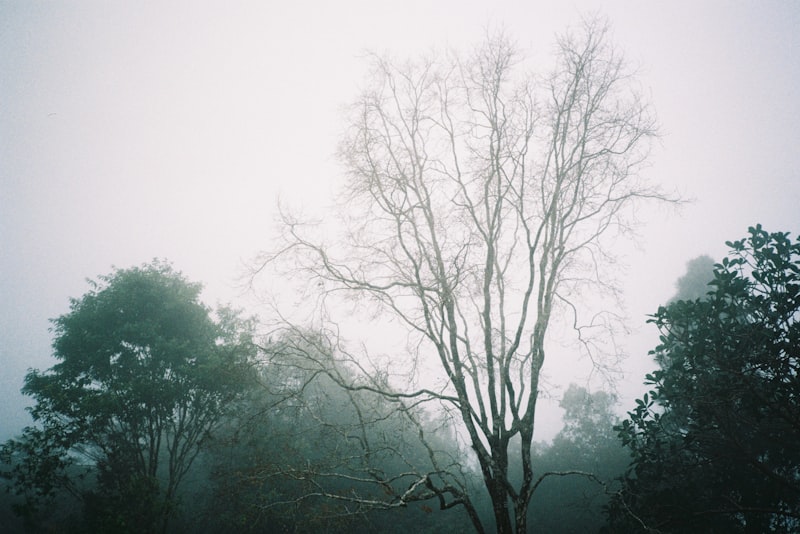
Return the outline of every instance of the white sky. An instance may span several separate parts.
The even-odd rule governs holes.
[[[269,245],[278,194],[292,203],[325,204],[341,175],[333,156],[340,129],[341,107],[355,97],[364,73],[364,50],[389,51],[402,56],[442,46],[465,47],[480,41],[487,26],[502,25],[535,58],[548,59],[554,34],[577,22],[581,14],[596,11],[610,19],[616,43],[641,70],[641,85],[650,93],[665,134],[647,172],[650,178],[697,200],[677,215],[664,211],[645,212],[641,247],[628,255],[627,293],[631,325],[642,330],[626,342],[632,355],[622,390],[638,394],[655,334],[644,326],[644,317],[670,296],[687,260],[705,252],[720,260],[726,240],[744,237],[747,226],[760,222],[770,231],[800,231],[800,90],[800,3],[793,1],[611,1],[603,2],[422,0],[381,2],[377,0],[224,2],[0,1],[0,439],[5,439],[29,422],[19,392],[26,368],[51,366],[49,320],[68,310],[68,299],[86,292],[85,279],[164,256],[205,288],[208,303],[238,301],[235,280],[242,262]]]

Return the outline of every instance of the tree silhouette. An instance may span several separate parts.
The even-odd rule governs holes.
[[[409,331],[410,357],[371,366],[335,340],[336,354],[364,376],[342,387],[371,391],[397,402],[398,409],[431,402],[454,416],[480,469],[498,532],[527,532],[527,508],[536,487],[531,452],[540,376],[545,360],[547,332],[556,314],[583,335],[582,303],[574,295],[610,288],[600,273],[608,255],[605,238],[629,227],[628,208],[644,199],[668,200],[638,175],[657,127],[648,106],[632,87],[622,56],[608,43],[605,25],[589,20],[579,36],[565,35],[558,40],[557,65],[549,77],[537,79],[519,72],[521,57],[505,38],[491,38],[468,58],[448,56],[401,63],[373,57],[371,83],[351,108],[350,125],[340,147],[348,177],[341,243],[331,247],[317,241],[318,230],[285,213],[285,242],[262,256],[256,273],[272,266],[286,276],[304,276],[323,304],[342,292],[389,316]],[[444,482],[440,508],[472,504],[470,495]],[[423,387],[412,371],[435,366],[438,374],[433,387]],[[509,474],[510,456],[517,456],[520,473]],[[471,512],[474,527],[481,533],[488,528]],[[601,314],[592,321],[593,328],[611,318]],[[338,326],[328,323],[328,329],[336,338]],[[426,486],[414,479],[407,488]]]

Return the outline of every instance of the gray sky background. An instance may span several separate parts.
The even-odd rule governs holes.
[[[503,25],[520,46],[541,61],[550,58],[555,33],[577,24],[582,14],[597,12],[609,18],[615,42],[640,69],[640,85],[650,94],[665,134],[646,173],[651,179],[697,200],[680,212],[644,210],[641,245],[626,252],[625,289],[631,326],[640,330],[624,341],[630,355],[621,389],[624,406],[629,407],[645,372],[653,368],[645,355],[657,338],[643,320],[670,296],[687,260],[704,253],[721,260],[725,240],[743,238],[747,227],[759,222],[772,231],[800,232],[800,90],[800,3],[793,1],[613,1],[602,2],[419,0],[382,2],[377,0],[225,2],[0,1],[0,439],[6,439],[29,422],[19,390],[27,368],[51,366],[49,319],[67,311],[69,297],[79,297],[88,289],[84,279],[163,256],[192,279],[204,283],[207,303],[239,301],[236,279],[242,263],[270,244],[277,196],[312,211],[327,202],[341,175],[333,156],[341,127],[341,107],[356,96],[365,71],[364,51],[390,51],[399,57],[442,47],[466,48],[481,41],[487,26]]]

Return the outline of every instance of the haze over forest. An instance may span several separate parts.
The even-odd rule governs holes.
[[[500,32],[526,56],[525,65],[542,74],[553,66],[556,34],[579,31],[586,17],[608,21],[608,39],[635,69],[634,85],[656,113],[659,135],[640,175],[668,195],[689,200],[682,206],[643,204],[632,213],[636,234],[625,234],[612,243],[616,261],[611,268],[625,308],[595,293],[581,298],[623,316],[611,353],[620,360],[603,373],[555,332],[554,352],[572,356],[547,360],[543,372],[543,406],[537,416],[535,442],[552,441],[562,427],[560,401],[572,383],[591,391],[608,390],[618,395],[613,411],[622,417],[647,388],[641,383],[656,363],[647,354],[658,342],[657,330],[645,320],[674,296],[689,261],[706,254],[718,262],[727,254],[726,241],[744,238],[750,225],[795,234],[800,230],[800,151],[800,6],[788,0],[757,3],[701,2],[543,2],[373,2],[350,0],[344,2],[236,3],[0,2],[0,301],[0,442],[16,436],[30,421],[30,400],[20,393],[27,369],[53,366],[51,320],[69,312],[70,301],[89,292],[88,279],[164,258],[191,281],[203,283],[202,302],[229,304],[261,317],[260,332],[268,331],[277,319],[270,298],[289,309],[300,299],[278,275],[264,275],[249,287],[246,275],[260,254],[280,244],[279,207],[323,222],[319,235],[333,230],[332,206],[347,182],[348,167],[339,154],[347,133],[348,107],[375,76],[372,53],[398,60],[453,50],[463,54]],[[366,324],[362,319],[342,323],[342,338],[375,346],[375,353],[391,353],[408,340],[392,321]]]
[[[49,320],[66,311],[69,299],[85,292],[85,278],[162,256],[205,285],[205,300],[244,303],[237,284],[242,265],[272,241],[278,197],[310,214],[328,203],[342,176],[333,156],[340,136],[342,106],[351,100],[365,77],[364,51],[371,50],[402,56],[444,47],[465,48],[480,41],[487,26],[502,26],[516,42],[538,60],[547,62],[555,33],[578,23],[582,14],[598,8],[594,3],[436,3],[299,3],[278,7],[251,3],[183,5],[82,2],[78,4],[3,2],[0,6],[0,66],[3,76],[0,112],[0,237],[3,304],[0,337],[2,409],[0,432],[6,438],[27,422],[18,391],[26,368],[50,366]],[[643,318],[670,297],[687,260],[704,253],[720,259],[724,243],[759,221],[768,228],[796,229],[800,186],[796,179],[799,111],[798,9],[792,1],[752,4],[674,2],[664,6],[609,1],[600,12],[611,22],[614,42],[639,69],[642,88],[651,98],[664,132],[646,176],[696,200],[677,214],[658,210],[639,213],[643,224],[638,244],[624,250],[624,288],[630,327],[640,334],[624,341],[630,358],[623,381],[636,389],[648,365],[641,362],[655,335],[642,328]]]

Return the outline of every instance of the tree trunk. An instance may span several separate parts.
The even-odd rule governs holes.
[[[514,532],[509,514],[508,497],[507,491],[497,482],[493,481],[490,487],[490,492],[495,520],[497,534],[513,534]]]
[[[527,512],[529,501],[525,500],[521,500],[521,502],[515,502],[515,526],[517,534],[523,534],[527,532]]]
[[[528,502],[515,502],[513,508],[514,515],[513,522],[510,516],[509,500],[507,492],[501,489],[496,495],[492,495],[493,510],[496,524],[496,529],[498,534],[527,534],[527,516]]]

